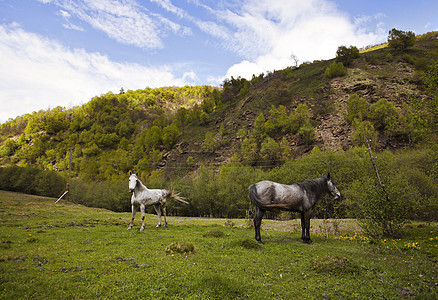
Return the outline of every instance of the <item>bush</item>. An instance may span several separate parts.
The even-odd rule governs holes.
[[[174,242],[166,247],[166,253],[171,254],[175,253],[186,254],[190,254],[195,252],[195,248],[193,244],[184,242]]]
[[[367,102],[365,98],[361,97],[360,97],[356,94],[352,94],[354,95],[351,95],[347,103],[347,120],[352,123],[354,119],[363,120],[367,115]]]
[[[370,115],[377,129],[382,130],[387,132],[396,130],[397,125],[399,116],[397,109],[394,103],[385,99],[381,99],[374,103],[370,107]]]
[[[410,31],[405,32],[405,31],[398,30],[394,28],[393,29],[389,31],[388,41],[389,47],[395,50],[403,50],[415,44],[416,38],[414,32]]]
[[[342,46],[338,47],[337,52],[336,61],[340,62],[345,66],[349,66],[353,60],[359,57],[359,51],[357,47],[353,46],[348,47],[348,48],[346,46]]]
[[[338,77],[343,76],[347,73],[346,72],[344,65],[341,63],[343,62],[334,62],[326,68],[325,75],[330,78]]]
[[[385,236],[394,237],[406,222],[408,218],[412,200],[418,197],[418,192],[416,188],[411,185],[405,180],[396,175],[384,178],[385,190],[376,182],[371,180],[364,181],[363,191],[361,205],[363,216],[361,222],[361,226],[368,235],[377,239]]]
[[[315,133],[313,126],[310,123],[310,121],[308,121],[302,126],[301,126],[298,132],[299,136],[303,143],[307,144],[311,144],[313,141]]]
[[[23,193],[49,197],[59,197],[65,189],[66,183],[65,179],[55,171],[42,170],[30,167],[23,167],[12,166],[0,168],[0,189]]]

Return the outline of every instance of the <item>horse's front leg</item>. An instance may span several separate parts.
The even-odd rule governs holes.
[[[301,239],[302,239],[304,243],[305,241],[305,223],[304,212],[301,212],[301,221],[302,235]]]
[[[132,204],[132,218],[129,226],[128,226],[127,230],[131,230],[133,226],[133,223],[135,216],[136,213],[134,204]]]
[[[305,243],[309,244],[313,244],[313,242],[310,238],[310,220],[312,211],[310,210],[304,213],[305,227],[306,235],[304,241]]]
[[[140,231],[144,231],[145,227],[145,221],[144,223],[145,215],[145,206],[146,205],[142,204],[140,206],[141,213],[142,225],[140,229]]]
[[[161,225],[161,213],[160,204],[158,203],[156,204],[154,204],[154,208],[157,214],[158,218],[158,225],[157,223],[156,228],[159,228]],[[166,225],[167,227],[167,224]]]

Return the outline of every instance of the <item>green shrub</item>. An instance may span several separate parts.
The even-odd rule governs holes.
[[[0,167],[0,189],[49,197],[59,197],[64,192],[66,184],[65,180],[61,175],[54,171],[42,170],[32,167],[23,167],[11,166],[9,167]]]
[[[332,64],[327,67],[325,71],[325,75],[330,78],[338,77],[343,76],[347,73],[346,72],[344,65],[341,63],[343,62],[333,62]]]
[[[359,51],[357,47],[353,46],[348,47],[348,48],[345,46],[342,46],[338,47],[337,52],[336,61],[340,62],[345,66],[349,66],[352,62],[355,59],[359,57]]]
[[[307,120],[307,122],[301,126],[298,132],[299,135],[301,140],[306,144],[311,144],[313,141],[315,133],[315,131],[313,127],[310,122],[310,121]]]
[[[201,146],[202,151],[206,151],[207,152],[211,151],[215,151],[217,146],[217,142],[215,136],[212,132],[208,131],[205,135],[205,139]]]
[[[389,31],[388,41],[389,47],[393,49],[398,51],[406,49],[406,48],[414,45],[416,40],[416,37],[414,32],[410,31],[405,32],[405,31],[398,30],[394,28],[393,29]]]
[[[381,99],[374,103],[370,107],[370,116],[374,123],[377,129],[387,132],[393,131],[397,129],[397,125],[399,116],[397,109],[394,103],[385,99]]]
[[[352,94],[348,100],[347,103],[347,120],[352,123],[354,119],[362,120],[367,117],[368,112],[366,99],[356,94]]]
[[[418,191],[405,180],[399,176],[393,175],[384,177],[385,190],[375,181],[369,179],[364,182],[362,199],[361,200],[361,207],[363,215],[361,222],[361,226],[368,235],[375,238],[380,238],[385,236],[393,238],[406,222],[408,218],[412,200],[418,197]]]

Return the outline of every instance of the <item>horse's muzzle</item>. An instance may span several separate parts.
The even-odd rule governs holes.
[[[135,190],[130,188],[129,191],[131,193]]]

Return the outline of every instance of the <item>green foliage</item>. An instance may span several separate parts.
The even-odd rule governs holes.
[[[266,119],[263,113],[260,113],[254,122],[253,134],[261,139],[261,156],[265,158],[271,157],[271,160],[275,160],[274,157],[282,157],[277,153],[281,152],[277,143],[273,140],[273,137],[277,137],[282,134],[286,134],[290,133],[299,135],[304,144],[309,144],[313,141],[314,135],[314,129],[309,120],[311,116],[311,112],[309,108],[306,104],[299,104],[294,111],[291,111],[289,115],[288,115],[284,106],[280,105],[278,108],[272,105],[268,113],[268,117]],[[250,150],[246,148],[249,141],[244,140],[245,144],[244,146],[245,150]],[[272,149],[275,148],[273,151],[267,149]],[[275,142],[277,146],[272,143]],[[267,145],[269,143],[269,148]]]
[[[163,146],[167,149],[172,149],[175,145],[178,139],[181,135],[181,133],[178,128],[178,126],[176,122],[171,122],[173,123],[167,126],[163,129],[162,136]]]
[[[315,133],[314,129],[309,120],[307,120],[300,128],[298,132],[300,138],[303,142],[305,144],[310,144],[313,142]]]
[[[394,237],[405,223],[409,215],[409,210],[412,206],[412,200],[419,196],[418,192],[414,187],[409,185],[400,175],[393,174],[391,177],[384,177],[385,191],[378,183],[371,181],[367,181],[363,182],[362,191],[363,194],[361,204],[363,216],[361,226],[369,236],[376,238],[387,237]]]
[[[371,146],[374,149],[377,144],[378,138],[378,133],[375,129],[373,125],[370,121],[362,121],[358,119],[354,119],[353,122],[353,130],[352,137],[353,141],[354,141],[360,145],[365,144],[366,144],[365,140],[368,140],[368,142]]]
[[[334,62],[328,66],[325,71],[325,75],[329,78],[340,77],[346,75],[346,71],[344,66],[342,62]]]
[[[378,129],[387,132],[393,131],[396,129],[398,120],[398,112],[396,107],[394,103],[386,100],[387,99],[381,99],[374,103],[370,105],[370,116],[377,128]]]
[[[431,64],[428,70],[422,73],[422,78],[429,89],[435,92],[438,92],[438,61],[436,61],[432,64]]]
[[[352,94],[348,100],[347,105],[347,120],[352,123],[355,119],[362,120],[367,117],[368,111],[367,105],[367,101],[362,97],[356,94]]]
[[[411,31],[407,31],[407,32],[399,30],[398,30],[394,28],[389,31],[388,41],[389,47],[393,49],[398,51],[403,50],[414,45],[416,40],[415,33]]]
[[[344,46],[339,46],[337,50],[336,55],[336,61],[340,62],[345,66],[349,66],[353,60],[359,57],[359,51],[357,47],[353,46],[348,47]]]
[[[65,179],[57,173],[53,171],[42,170],[30,167],[23,167],[12,166],[8,167],[0,167],[0,190],[5,190],[50,197],[59,197],[64,192],[66,184]]]
[[[91,182],[87,180],[73,178],[71,184],[69,195],[74,202],[91,207],[101,207],[115,211],[121,212],[130,210],[130,195],[127,191],[127,180],[118,180],[98,182]]]
[[[240,146],[240,158],[242,162],[252,165],[257,161],[258,153],[258,144],[256,139],[253,135],[249,137],[245,138],[242,142]]]
[[[268,136],[262,141],[260,152],[261,158],[267,162],[271,162],[275,163],[277,160],[281,159],[281,150],[279,146],[276,141]]]
[[[19,150],[19,144],[12,139],[7,139],[0,148],[0,156],[4,157],[8,157],[13,155],[18,148]]]
[[[202,151],[206,151],[210,152],[215,151],[217,144],[217,142],[215,136],[212,132],[208,131],[205,135],[205,139],[201,146]]]
[[[225,79],[222,85],[223,89],[223,98],[224,102],[228,102],[230,101],[235,97],[242,97],[246,95],[248,93],[249,89],[248,81],[245,79],[240,77],[240,75],[236,80],[232,75],[231,79]]]

